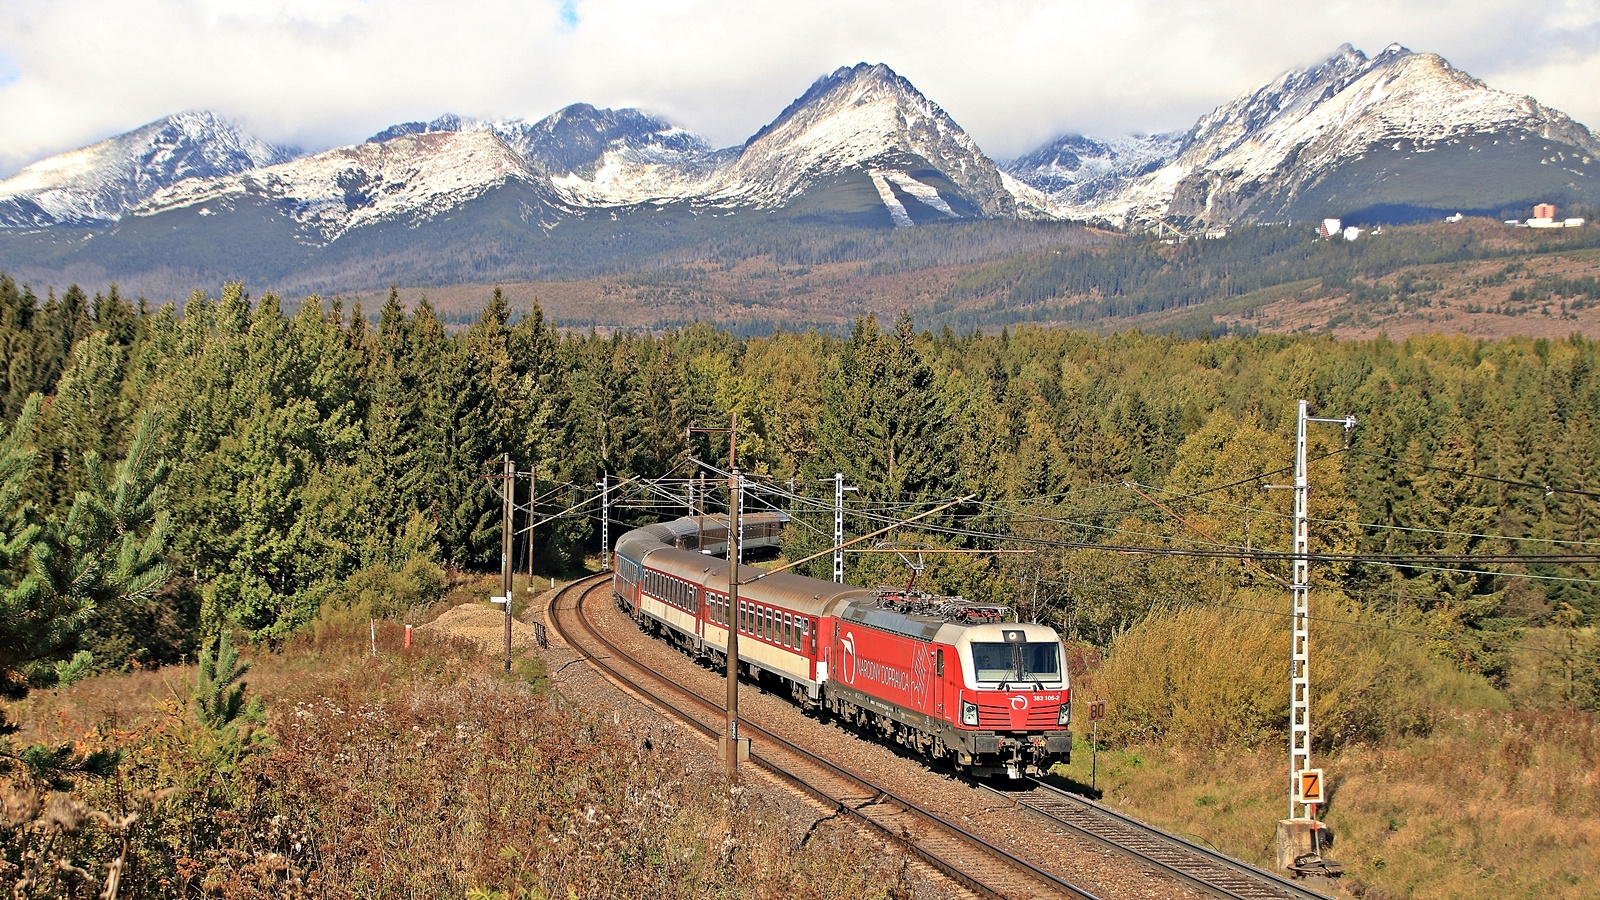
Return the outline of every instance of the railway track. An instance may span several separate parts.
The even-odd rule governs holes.
[[[754,740],[751,762],[836,810],[876,829],[967,888],[984,895],[1008,898],[1069,897],[1096,900],[1094,895],[943,818],[939,814],[828,761],[744,719],[740,725]],[[712,740],[721,735],[722,703],[667,680],[645,666],[630,661],[628,654],[599,632],[582,612],[584,602],[595,595],[610,600],[609,580],[583,580],[565,588],[550,601],[550,624],[568,645],[613,680],[663,709]]]
[[[1034,780],[1032,789],[1020,792],[1006,792],[985,788],[1053,824],[1153,866],[1212,895],[1233,900],[1329,900],[1326,895],[1161,830],[1112,809]]]
[[[870,824],[955,880],[980,893],[1002,897],[1064,896],[1088,898],[1093,895],[941,817],[938,813],[897,795],[742,718],[740,727],[756,739],[751,759],[760,767],[841,812]],[[1035,780],[1026,791],[1000,791],[983,784],[976,786],[1065,832],[1084,837],[1210,895],[1237,900],[1329,900],[1326,895],[1148,825],[1112,809]],[[601,634],[582,613],[582,602],[594,594],[610,602],[608,579],[569,584],[550,604],[551,625],[569,645],[605,674],[714,740],[722,729],[722,697],[708,698],[659,676]]]

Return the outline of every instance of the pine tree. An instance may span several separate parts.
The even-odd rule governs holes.
[[[28,399],[20,414],[0,440],[0,696],[15,698],[27,693],[31,666],[57,656],[70,642],[88,614],[52,590],[34,565],[34,552],[46,535],[26,494],[38,454],[28,443],[43,404],[37,393]]]
[[[121,391],[125,367],[126,347],[115,342],[108,332],[95,331],[74,345],[69,362],[58,383],[45,426],[56,475],[53,481],[60,493],[52,503],[68,503],[88,483],[83,461],[89,453],[103,459],[115,455],[123,432]]]
[[[60,606],[86,619],[80,640],[89,642],[99,660],[113,665],[138,656],[141,647],[151,637],[142,626],[153,617],[152,599],[175,575],[166,555],[171,518],[164,507],[168,463],[154,452],[154,414],[147,414],[139,422],[126,455],[111,472],[96,452],[85,453],[85,488],[78,492],[58,534],[34,547],[34,562]]]
[[[259,696],[252,697],[246,702],[247,683],[242,680],[252,666],[248,661],[241,660],[228,632],[223,630],[214,643],[200,650],[192,696],[196,719],[210,737],[210,755],[217,766],[226,772],[242,755],[265,746],[268,735],[258,727],[265,722],[264,706]]]

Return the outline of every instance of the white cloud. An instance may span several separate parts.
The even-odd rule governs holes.
[[[646,107],[723,145],[741,142],[827,70],[861,61],[886,62],[941,104],[994,156],[1014,155],[1064,130],[1109,134],[1182,128],[1215,105],[1350,41],[1371,53],[1392,41],[1443,55],[1499,88],[1528,92],[1586,122],[1600,124],[1600,10],[1593,1],[1463,0],[1454,3],[1339,0],[1324,3],[1060,0],[816,0],[801,4],[716,0],[180,0],[9,0],[0,7],[0,76],[0,148],[0,172],[182,109],[211,108],[240,120],[267,139],[315,148],[354,141],[395,122],[453,112],[470,115],[538,117],[574,101]]]

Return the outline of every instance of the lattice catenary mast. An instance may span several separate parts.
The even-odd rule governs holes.
[[[1339,424],[1345,428],[1346,442],[1356,422],[1354,416],[1338,418],[1321,418],[1308,416],[1308,401],[1300,400],[1298,407],[1294,492],[1294,555],[1292,585],[1292,630],[1289,795],[1289,818],[1294,820],[1297,804],[1307,813],[1306,818],[1312,817],[1312,808],[1298,802],[1295,786],[1300,772],[1311,767],[1311,739],[1312,735],[1309,662],[1309,537],[1307,451],[1307,423],[1312,422]]]

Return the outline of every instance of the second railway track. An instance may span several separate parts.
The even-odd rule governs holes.
[[[1234,900],[1330,900],[1323,894],[1146,824],[1117,811],[1035,780],[1031,790],[1016,792],[992,792],[1051,823],[1157,867],[1163,871],[1213,895]]]

